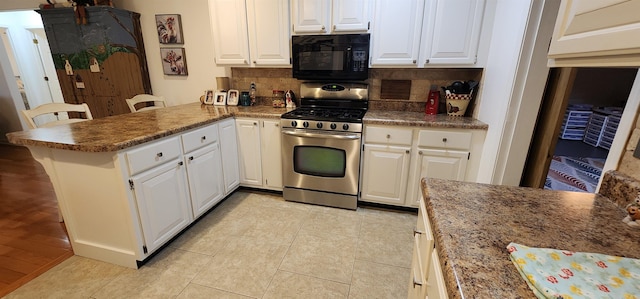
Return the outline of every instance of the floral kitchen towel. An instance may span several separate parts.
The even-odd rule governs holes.
[[[586,253],[544,248],[536,248],[514,243],[510,243],[507,247],[511,260],[534,293],[539,298],[561,298],[565,299],[576,298],[611,298],[640,299],[640,260],[594,253]]]

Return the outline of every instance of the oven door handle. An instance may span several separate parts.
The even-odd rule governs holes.
[[[334,139],[349,140],[355,140],[361,138],[360,134],[354,133],[355,134],[343,133],[338,134],[334,133],[322,133],[308,132],[304,132],[289,130],[282,130],[282,133],[287,135],[299,137],[322,138]]]

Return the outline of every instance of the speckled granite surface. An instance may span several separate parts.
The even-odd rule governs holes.
[[[433,229],[445,281],[450,298],[536,298],[510,260],[505,246],[512,242],[530,246],[599,253],[640,259],[640,229],[630,227],[621,221],[626,216],[625,212],[603,196],[595,194],[469,183],[425,178],[422,183],[428,215]]]
[[[275,108],[268,106],[219,106],[203,105],[199,103],[187,104],[134,113],[119,115],[82,122],[48,128],[43,128],[6,134],[9,141],[14,144],[28,146],[40,146],[52,148],[89,152],[109,152],[116,151],[174,134],[234,116],[240,117],[272,118],[277,119],[288,110],[284,108]]]
[[[395,111],[368,110],[363,119],[364,124],[390,125],[403,126],[433,127],[444,128],[480,129],[483,130],[487,130],[489,125],[473,118],[463,117],[449,116],[445,114],[432,115],[428,115],[423,112]]]
[[[608,198],[620,207],[624,208],[636,198],[640,193],[640,183],[636,179],[625,174],[614,170],[606,171],[603,177],[599,192],[600,194]]]

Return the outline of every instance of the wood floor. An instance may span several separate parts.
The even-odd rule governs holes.
[[[34,278],[73,255],[72,249],[63,223],[58,223],[58,212],[55,194],[51,183],[42,166],[33,159],[29,151],[23,147],[0,144],[0,297],[4,296]]]

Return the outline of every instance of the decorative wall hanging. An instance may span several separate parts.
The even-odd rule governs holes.
[[[179,14],[161,14],[155,15],[159,42],[162,44],[184,44],[182,30],[181,19]]]
[[[165,75],[175,75],[186,76],[188,75],[186,57],[184,48],[160,48],[160,52],[162,60],[163,71]]]

